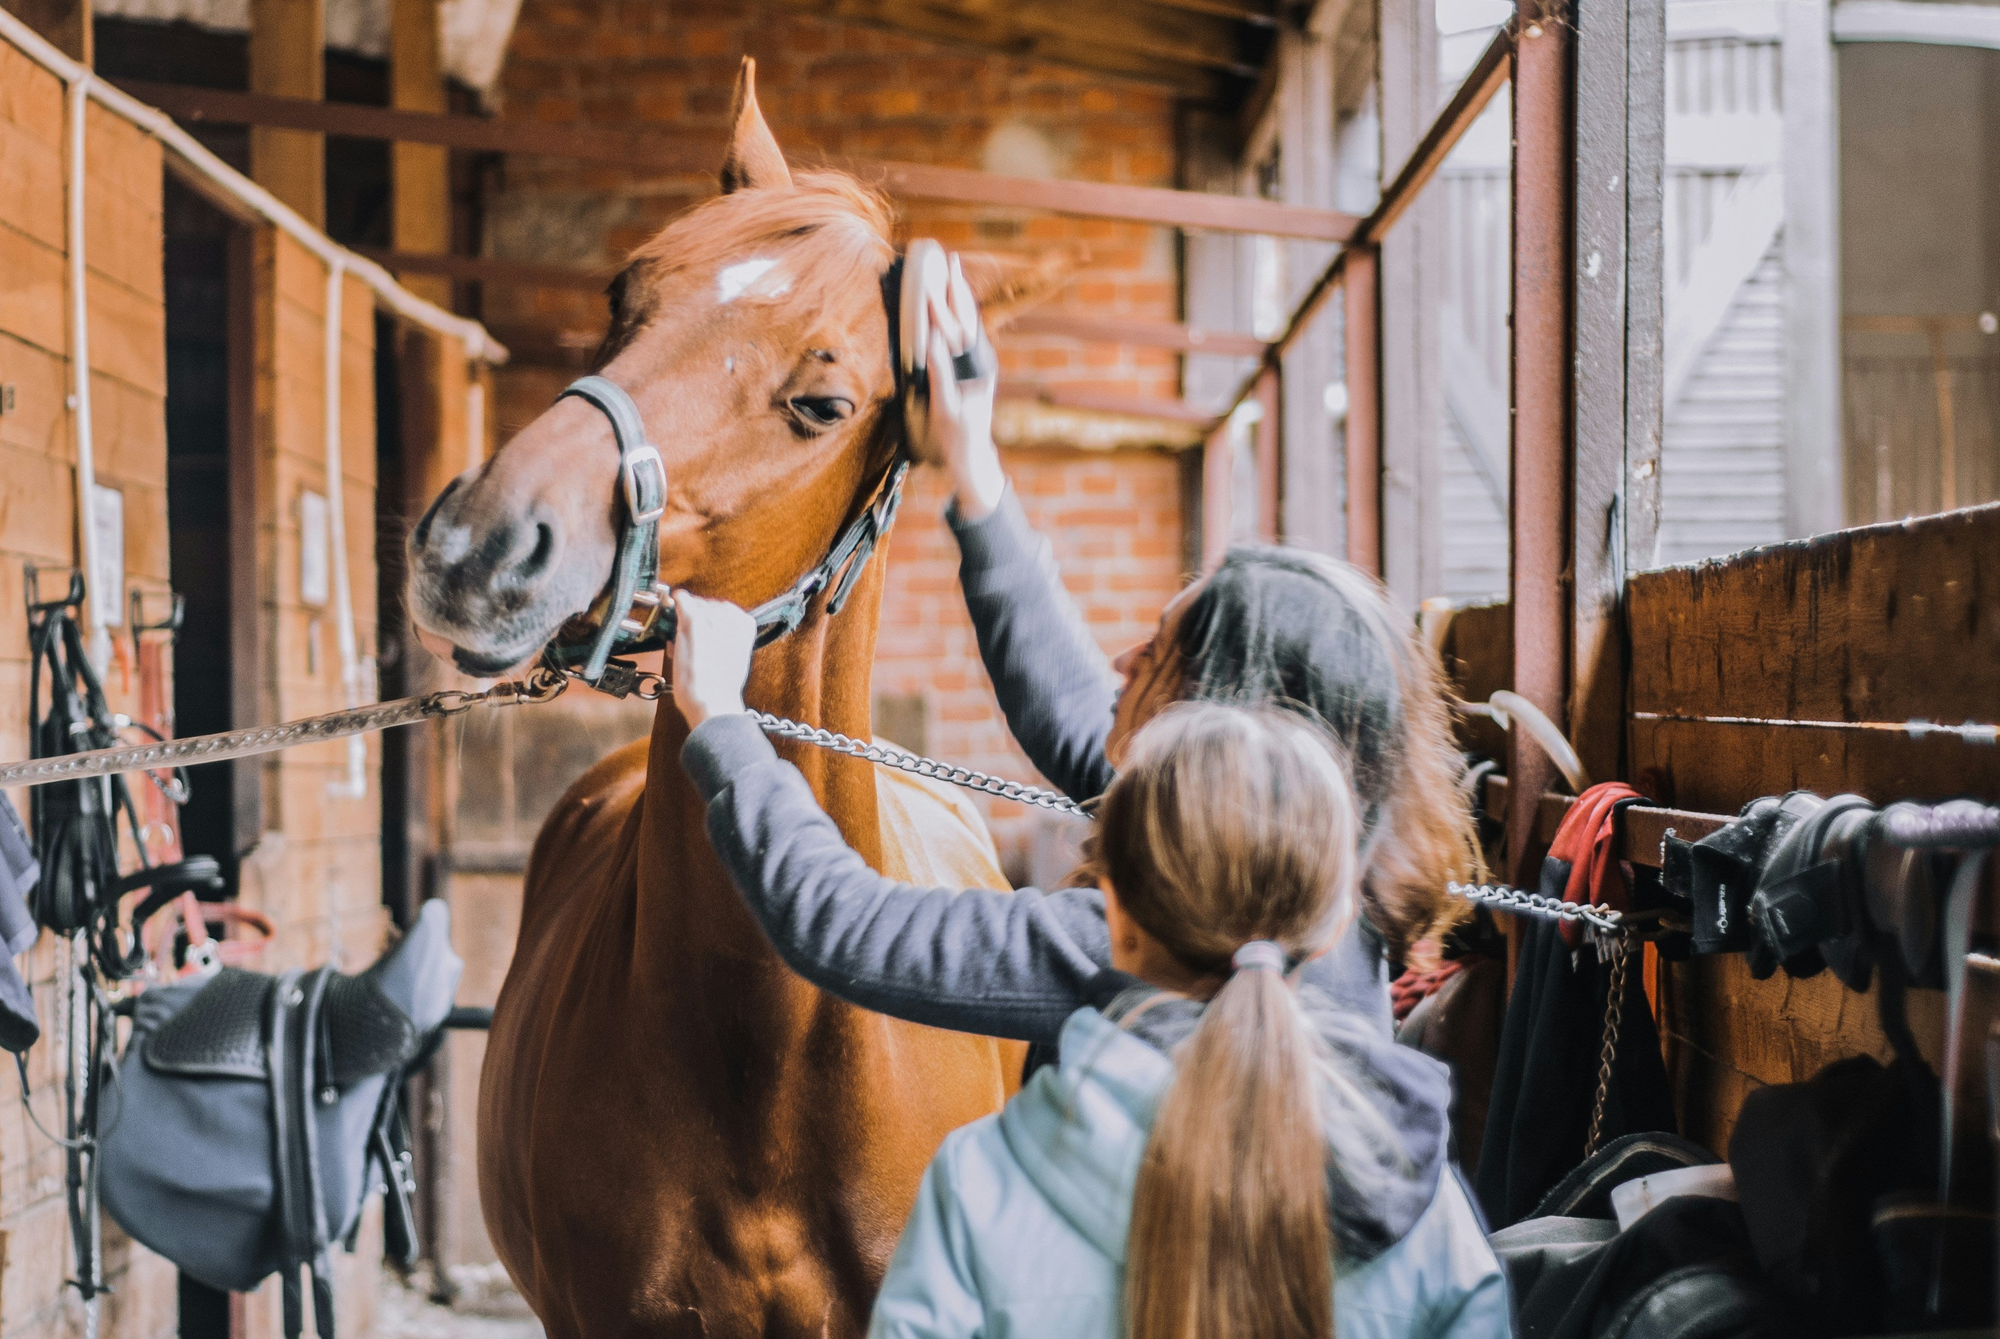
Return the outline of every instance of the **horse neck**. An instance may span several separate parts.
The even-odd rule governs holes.
[[[655,716],[638,835],[637,944],[672,959],[714,953],[778,961],[720,864],[705,829],[705,809],[679,760],[689,730],[670,697],[663,699]],[[823,602],[797,631],[756,653],[744,700],[752,708],[864,740],[871,734],[870,682],[886,555],[879,550],[839,616],[827,617]],[[818,801],[849,843],[871,866],[880,866],[881,846],[873,764],[798,743],[773,740],[781,756],[799,768]]]

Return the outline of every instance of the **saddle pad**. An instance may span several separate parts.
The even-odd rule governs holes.
[[[143,1055],[147,1067],[161,1074],[191,1076],[221,1076],[259,1080],[266,1077],[265,1022],[266,1002],[275,978],[235,968],[223,968],[174,1017],[145,1040]]]
[[[266,1078],[265,1022],[266,1004],[275,979],[260,973],[225,967],[174,1018],[147,1039],[143,1053],[146,1064],[157,1073],[184,1076],[222,1076],[252,1079]],[[415,1056],[422,1038],[413,1022],[386,994],[371,974],[353,977],[335,974],[329,982],[319,1016],[325,1080],[343,1092],[361,1080],[399,1068]]]
[[[406,1012],[389,999],[372,974],[346,976],[335,974],[327,984],[323,1008],[324,1071],[329,1082],[343,1091],[361,1079],[398,1069],[415,1057],[422,1041],[418,1030]]]

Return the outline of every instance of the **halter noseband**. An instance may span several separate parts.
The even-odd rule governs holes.
[[[674,641],[678,621],[665,588],[658,583],[659,556],[657,526],[666,509],[668,481],[661,454],[647,440],[644,422],[632,398],[621,386],[600,375],[586,375],[565,388],[556,398],[578,397],[596,407],[610,422],[620,459],[620,489],[623,511],[618,548],[598,627],[588,643],[552,644],[544,651],[544,662],[609,691],[620,675],[606,676],[614,657],[663,648]],[[779,595],[752,610],[760,648],[796,630],[805,620],[812,600],[831,585],[827,614],[839,614],[880,539],[894,522],[910,462],[905,446],[900,446],[872,501],[843,531],[822,560]],[[883,279],[884,298],[893,314],[900,308],[903,263],[900,256]],[[894,347],[891,364],[897,369],[896,400],[903,401],[919,380],[905,374]],[[898,320],[890,320],[892,345],[897,340]]]

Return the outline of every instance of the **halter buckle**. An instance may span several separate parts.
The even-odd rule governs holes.
[[[623,491],[631,524],[636,526],[658,521],[666,511],[667,478],[662,459],[654,446],[642,445],[631,449],[622,456],[620,470]]]

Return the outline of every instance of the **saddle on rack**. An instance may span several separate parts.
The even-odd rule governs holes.
[[[409,932],[365,972],[350,977],[327,967],[270,975],[231,968],[140,994],[102,1140],[101,1167],[103,1202],[127,1233],[214,1288],[249,1292],[275,1271],[283,1276],[286,1335],[303,1331],[302,1267],[311,1283],[316,1334],[334,1339],[330,1245],[353,1240],[366,1195],[379,1185],[388,1191],[388,1237],[401,1254],[411,1254],[409,1156],[398,1145],[400,1080],[449,1015],[463,965],[449,944],[449,909],[432,900]]]

